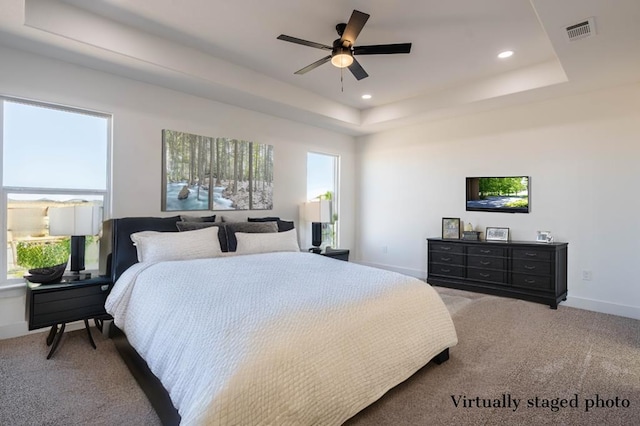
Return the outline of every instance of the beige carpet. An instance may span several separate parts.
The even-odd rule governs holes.
[[[544,305],[441,288],[437,288],[452,313],[460,342],[451,352],[451,360],[439,366],[430,364],[349,421],[348,425],[553,425],[640,425],[640,321],[564,307],[552,311]],[[98,349],[94,350],[88,345],[85,330],[66,333],[54,357],[48,361],[44,333],[0,341],[0,425],[158,425],[159,421],[145,397],[118,356],[113,343],[93,330]],[[577,407],[552,408],[558,397]],[[510,407],[476,408],[485,400],[493,405],[507,403]],[[586,404],[591,401],[601,406],[586,411]],[[537,396],[538,406],[527,407],[528,399],[535,406]],[[516,410],[514,399],[520,400]]]

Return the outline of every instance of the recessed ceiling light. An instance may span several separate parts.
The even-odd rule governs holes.
[[[372,95],[368,94],[364,94],[360,97],[363,97],[361,98],[367,100],[372,98]]]
[[[504,51],[498,54],[498,58],[504,59],[507,58],[511,57],[514,53],[513,51],[509,50],[505,51]]]

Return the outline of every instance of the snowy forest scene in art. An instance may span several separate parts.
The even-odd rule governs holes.
[[[273,146],[229,138],[216,138],[169,130],[163,130],[163,184],[162,211],[220,210],[260,210],[273,208]]]

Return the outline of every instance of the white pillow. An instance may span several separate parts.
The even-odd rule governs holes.
[[[131,234],[131,239],[136,247],[138,260],[140,262],[151,262],[175,260],[184,260],[202,258],[219,257],[222,253],[218,237],[218,227],[209,227],[192,231],[172,232],[144,231]]]
[[[288,231],[268,233],[248,233],[236,232],[235,235],[237,242],[236,254],[248,254],[290,251],[296,252],[300,250],[297,239],[296,229],[295,228]]]

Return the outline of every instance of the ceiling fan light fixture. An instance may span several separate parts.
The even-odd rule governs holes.
[[[339,23],[335,27],[339,37],[330,45],[310,41],[282,34],[276,38],[280,40],[331,52],[331,53],[295,72],[296,75],[302,75],[328,62],[341,69],[347,68],[354,77],[359,81],[369,76],[353,55],[373,55],[406,54],[410,53],[412,43],[400,43],[377,45],[355,46],[356,40],[367,21],[370,15],[354,9],[347,23]]]
[[[343,47],[335,47],[331,60],[331,63],[336,67],[341,68],[345,68],[351,65],[354,61],[353,57],[349,48]]]

